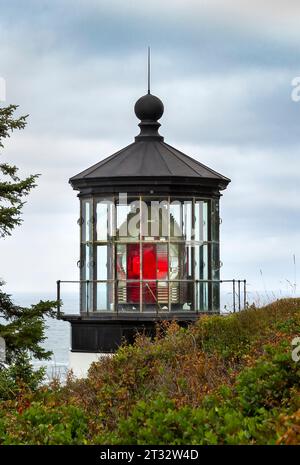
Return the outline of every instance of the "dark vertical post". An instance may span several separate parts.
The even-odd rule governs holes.
[[[158,280],[156,280],[156,296],[154,296],[154,297],[156,301],[156,315],[158,316],[160,308],[160,305],[158,301]]]
[[[146,283],[144,283],[143,278],[143,241],[142,243],[143,233],[142,229],[143,223],[143,214],[142,207],[143,209],[142,199],[143,201],[142,196],[139,196],[139,216],[140,220],[139,241],[139,252],[140,256],[139,277],[139,292],[140,300],[139,298],[140,308],[140,312],[144,312],[144,301],[143,294],[146,290]],[[148,208],[147,210],[147,216],[148,214]],[[135,282],[134,285],[136,284]]]
[[[213,267],[212,260],[212,211],[213,213],[212,199],[210,199],[208,205],[208,227],[207,238],[209,243],[207,256],[208,262],[208,285],[207,283],[208,289],[208,311],[212,311],[213,309],[213,303],[212,282],[212,277],[213,279],[212,270],[212,265]]]
[[[57,318],[60,319],[61,313],[60,295],[60,282],[62,281],[58,280],[57,281],[57,299],[58,303],[57,308]]]
[[[243,281],[244,285],[244,310],[246,307],[246,280]]]
[[[238,280],[238,308],[240,312],[241,308],[241,285],[240,287],[241,282],[242,281]]]
[[[196,303],[196,287],[195,278],[196,280],[195,271],[195,239],[196,241],[195,234],[195,198],[192,199],[191,216],[191,239],[192,243],[191,250],[191,265],[192,277],[191,275],[192,281],[192,296],[193,300],[192,305],[192,310],[195,311],[196,309],[196,313],[198,313],[198,309]]]
[[[234,278],[232,282],[233,284],[233,309],[234,313],[236,311],[235,296],[235,282]]]
[[[89,313],[89,280],[87,280],[86,283],[86,304],[87,316]]]
[[[116,197],[113,197],[113,201],[112,222],[112,229],[113,245],[112,245],[114,249],[114,265],[113,263],[114,269],[114,309],[117,314],[118,314],[118,293],[119,283],[117,269],[117,244],[115,244],[116,235],[117,221],[117,212],[116,201]]]
[[[80,260],[76,263],[79,268],[79,299],[80,297],[79,306],[79,311],[80,315],[82,313],[84,309],[83,292],[83,287],[81,281],[83,278],[83,270],[82,265],[84,262],[84,249],[82,244],[83,242],[83,229],[84,225],[83,214],[83,203],[81,199],[80,202],[80,214],[79,223],[80,229],[79,234],[80,238],[79,249],[79,254]]]
[[[171,228],[170,209],[171,198],[168,195],[168,207],[167,205],[168,213],[168,232],[167,251],[168,269],[167,273],[168,285],[168,312],[172,311],[171,310],[172,301],[171,296],[171,292],[172,286],[170,280],[170,262],[171,264],[170,257],[170,244]]]
[[[91,288],[92,311],[96,311],[98,303],[97,302],[97,291],[98,283],[96,282],[97,278],[97,247],[96,243],[97,235],[97,203],[94,197],[92,200],[92,245],[93,243],[92,249],[93,253],[92,264],[92,279]],[[106,291],[107,299],[108,297],[108,288]],[[108,245],[106,245],[107,249],[108,251]],[[107,286],[107,281],[106,284]]]

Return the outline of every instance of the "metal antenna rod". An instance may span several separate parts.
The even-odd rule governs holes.
[[[148,94],[150,94],[150,46],[148,46]]]

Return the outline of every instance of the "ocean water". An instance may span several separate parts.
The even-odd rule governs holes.
[[[47,377],[51,380],[54,376],[64,380],[68,367],[70,344],[70,324],[67,322],[50,318],[47,318],[46,323],[46,339],[42,345],[48,350],[53,352],[51,359],[47,361],[34,360],[33,362],[36,367],[45,366]],[[29,306],[37,303],[41,300],[56,300],[55,294],[45,293],[13,293],[12,297],[13,303],[23,306]],[[64,307],[67,309],[65,313],[77,313],[79,310],[79,305],[77,296],[72,293],[65,293],[64,298]]]

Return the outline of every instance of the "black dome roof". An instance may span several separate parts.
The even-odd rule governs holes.
[[[152,191],[170,193],[192,193],[192,195],[206,194],[211,195],[220,195],[219,191],[226,188],[231,179],[220,174],[196,160],[186,155],[177,149],[164,142],[164,138],[157,132],[161,124],[157,121],[163,115],[164,105],[158,97],[149,93],[139,98],[135,105],[135,114],[141,121],[139,125],[141,131],[133,143],[104,159],[70,179],[71,186],[84,194],[118,192],[147,192]]]

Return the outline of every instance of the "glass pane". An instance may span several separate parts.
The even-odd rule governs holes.
[[[170,279],[176,281],[170,283],[170,289],[171,311],[183,311],[192,310],[194,298],[193,294],[194,292],[193,272],[192,267],[193,248],[192,246],[179,243],[177,244],[170,243],[170,271],[169,269]]]
[[[164,199],[149,199],[143,198],[142,203],[142,236],[147,240],[166,240],[169,234],[169,210],[168,201]]]
[[[81,266],[82,264],[81,273],[81,279],[84,280],[92,280],[93,278],[93,247],[91,243],[87,243],[82,245],[82,255]]]
[[[98,245],[97,248],[97,280],[102,280],[113,279],[113,249],[112,245],[108,244],[109,245]]]
[[[183,240],[183,230],[182,226],[183,222],[183,216],[182,205],[180,201],[173,200],[170,204],[170,234],[171,238],[176,238],[179,240]]]
[[[192,238],[192,202],[190,201],[185,201],[183,205],[183,230],[184,236],[187,241],[190,241]]]
[[[181,243],[175,244],[170,242],[170,247],[169,251],[170,255],[170,280],[181,279],[193,279],[192,272],[192,256],[193,246]]]
[[[93,248],[91,243],[86,244],[82,244],[81,249],[81,269],[80,276],[82,281],[81,286],[81,311],[86,312],[92,311],[93,295],[92,288],[94,283],[91,282],[87,283],[84,281],[89,281],[93,279],[93,264],[94,266],[93,257]]]
[[[140,245],[137,243],[133,244],[117,244],[117,273],[118,283],[117,287],[118,311],[139,311],[140,307],[140,282],[138,281],[140,276]]]
[[[220,309],[220,284],[218,283],[213,283],[212,286],[212,310],[215,311],[219,311]]]
[[[86,200],[82,201],[82,219],[83,221],[81,226],[82,230],[82,242],[87,242],[92,240],[92,229],[93,225],[92,216],[93,216],[92,209],[92,202],[89,200]]]
[[[113,285],[108,283],[97,283],[97,291],[96,295],[97,301],[97,308],[96,306],[97,311],[113,311],[114,309],[113,300]]]
[[[212,233],[211,231],[212,236],[211,240],[214,241],[219,242],[219,226],[220,222],[219,215],[219,201],[217,200],[212,200],[212,211],[211,215],[212,229]]]
[[[195,253],[195,279],[202,279],[207,280],[209,276],[208,257],[208,245],[206,244],[204,245],[200,245],[202,246],[197,245],[194,247]]]
[[[156,245],[157,257],[157,266],[156,264],[157,270],[157,279],[168,279],[168,251],[167,244],[158,244]]]
[[[81,311],[84,312],[92,312],[93,310],[93,283],[91,282],[81,282]]]
[[[193,294],[194,290],[194,282],[192,281],[186,282],[188,281],[178,281],[170,283],[171,303],[171,311],[187,311],[193,309],[193,302],[194,298]]]
[[[143,262],[142,271],[143,279],[157,279],[157,265],[156,248],[156,244],[143,244]]]
[[[168,261],[167,244],[143,244],[143,263],[142,272],[143,280],[150,280],[143,283],[143,311],[168,311],[168,282],[158,282],[158,280],[168,280]]]
[[[140,298],[140,283],[136,281],[129,281],[131,282],[127,282],[127,303],[131,304],[135,304],[139,306]],[[132,306],[132,310],[136,309],[136,307]]]
[[[116,269],[117,279],[122,281],[118,281],[117,298],[119,303],[127,303],[127,287],[126,283],[127,271],[127,246],[122,244],[117,244],[117,254]]]
[[[170,280],[180,279],[179,278],[179,247],[184,247],[180,244],[176,244],[170,243],[169,248],[169,276]]]
[[[110,238],[113,234],[113,218],[114,206],[112,201],[108,200],[101,200],[97,202],[96,211],[97,223],[96,227],[97,241],[106,240]]]
[[[135,199],[128,200],[128,204],[116,204],[117,214],[117,229],[116,233],[117,235],[117,239],[121,241],[126,241],[135,240],[139,237],[140,221],[140,205],[139,200]]]
[[[169,286],[167,282],[158,282],[157,285],[157,300],[158,302],[161,306],[161,310],[168,311],[168,302]]]
[[[145,311],[149,310],[149,308],[149,304],[153,304],[150,306],[150,310],[152,310],[157,306],[158,308],[157,289],[157,285],[156,281],[152,281],[150,282],[143,282],[143,297],[144,311]]]
[[[117,247],[117,260],[116,265],[117,275],[117,279],[121,279],[125,280],[127,275],[127,246],[124,244],[118,244]]]
[[[108,245],[97,245],[97,281],[112,279],[113,277],[113,252],[112,246]],[[102,311],[113,310],[113,305],[114,301],[113,296],[114,295],[113,288],[113,284],[108,282],[102,283],[97,282],[95,285],[96,287],[96,311]]]
[[[168,283],[166,282],[149,281],[143,283],[143,312],[168,312]]]
[[[101,246],[97,246],[97,280],[104,280],[108,279],[108,265],[107,246],[105,245]]]
[[[127,288],[126,281],[119,281],[118,284],[118,293],[117,298],[119,303],[122,304],[126,304],[127,302]]]
[[[117,308],[119,312],[140,312],[140,282],[136,280],[131,281],[118,281],[117,286],[117,293],[118,299]]]
[[[119,204],[116,206],[117,210],[117,232],[118,238],[125,237],[127,237],[128,233],[127,226],[127,215],[128,215],[130,211],[130,207],[127,205],[119,205]]]
[[[195,204],[195,240],[197,241],[204,242],[208,240],[208,205],[207,201],[196,201]]]
[[[219,244],[217,243],[213,243],[212,246],[212,279],[215,280],[219,280],[220,274],[220,268],[219,249]]]
[[[209,285],[206,281],[206,283],[196,283],[196,310],[201,312],[207,312],[209,309],[209,295],[208,288],[209,290]]]
[[[170,204],[170,234],[171,238],[177,238],[177,240],[185,240],[190,241],[192,238],[192,202],[191,200],[180,201],[178,200],[172,200]]]
[[[140,244],[127,244],[127,273],[126,275],[127,279],[140,279]]]

